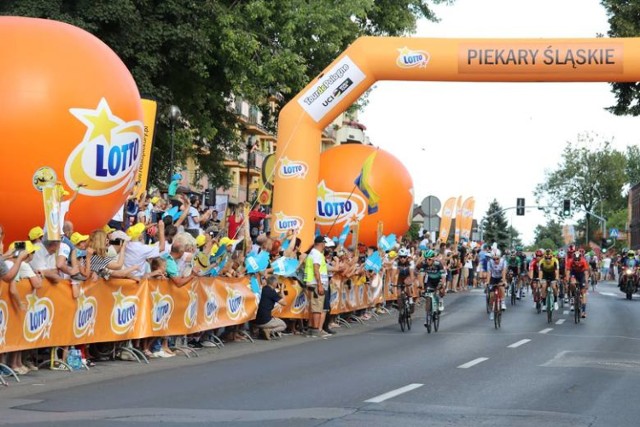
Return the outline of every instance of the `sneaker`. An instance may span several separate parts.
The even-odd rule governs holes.
[[[581,318],[583,318],[583,319],[587,317],[587,316],[586,312],[582,312],[581,314]]]
[[[572,304],[570,307],[570,311],[573,312],[574,311],[574,307]]]
[[[211,341],[207,340],[202,340],[204,341],[200,341],[200,344],[205,348],[212,348],[217,346]]]
[[[542,311],[545,312],[546,312],[546,304],[543,304],[542,307]]]
[[[195,340],[190,340],[188,343],[188,347],[194,349],[199,349],[203,348],[203,346],[199,341]]]
[[[492,321],[494,320],[494,314],[492,311],[489,315],[489,320]]]
[[[534,307],[532,308],[537,309],[537,305],[534,301],[533,306]]]
[[[438,305],[438,309],[441,313],[444,309],[444,305],[442,301],[439,301]]]
[[[554,310],[557,310],[555,311],[559,310],[559,306],[557,302],[555,302],[554,305]]]
[[[30,371],[38,371],[39,369],[34,363],[30,361],[26,361],[24,364],[24,368],[25,367]]]
[[[319,337],[320,337],[324,338],[329,337],[333,335],[324,330],[320,330],[319,333]]]
[[[153,355],[157,358],[168,358],[176,356],[171,354],[166,353],[164,350],[160,350],[153,353]]]
[[[331,335],[336,335],[337,332],[329,328],[325,328],[324,330],[323,328],[323,331]]]
[[[428,326],[428,324],[426,323],[424,323],[424,327],[427,328]]]

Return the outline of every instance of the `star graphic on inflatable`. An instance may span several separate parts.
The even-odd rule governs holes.
[[[111,110],[105,98],[102,98],[99,103],[96,109],[88,109],[74,108],[70,109],[71,114],[88,127],[85,136],[85,141],[91,141],[102,136],[110,145],[113,129],[125,123],[123,120],[112,114]]]
[[[405,46],[405,47],[398,49],[397,49],[401,55],[405,56],[411,53],[412,51],[412,50]]]
[[[318,197],[322,200],[326,200],[327,193],[331,193],[330,192],[329,188],[328,190],[325,183],[323,179],[318,185],[317,192]]]
[[[115,301],[115,305],[121,305],[126,297],[126,296],[122,294],[121,289],[123,288],[120,288],[115,292],[111,294],[114,296]]]
[[[26,295],[27,303],[28,301],[28,306],[27,310],[30,310],[34,308],[36,303],[37,303],[38,299],[37,294],[36,296],[35,290],[34,292]]]

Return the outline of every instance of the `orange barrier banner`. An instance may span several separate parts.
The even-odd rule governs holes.
[[[126,340],[154,336],[184,335],[231,325],[241,324],[254,319],[257,312],[257,296],[249,290],[249,278],[199,278],[180,288],[165,280],[143,280],[137,285],[128,280],[114,280],[82,283],[79,299],[73,300],[69,283],[63,281],[54,286],[46,282],[40,290],[27,292],[32,288],[26,279],[18,284],[21,300],[27,300],[27,311],[17,311],[9,298],[8,285],[2,281],[0,288],[0,353],[34,348]]]

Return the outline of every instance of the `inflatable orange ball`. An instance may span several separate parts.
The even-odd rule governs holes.
[[[0,77],[0,156],[3,160],[3,178],[0,182],[0,221],[6,232],[5,242],[27,239],[28,229],[45,223],[42,187],[60,182],[65,191],[62,201],[69,201],[77,188],[83,186],[65,218],[73,221],[76,230],[87,233],[106,224],[125,201],[127,190],[132,187],[141,157],[143,132],[140,96],[133,78],[124,64],[110,48],[88,32],[67,24],[50,20],[16,17],[0,17],[0,57],[3,65]]]
[[[413,183],[410,175],[402,163],[387,151],[366,145],[356,144],[343,144],[321,153],[316,214],[316,222],[320,227],[320,232],[333,237],[339,236],[346,223],[359,222],[359,241],[368,245],[376,245],[378,222],[382,222],[384,236],[393,233],[398,237],[407,232],[411,223],[413,201]],[[378,196],[377,204],[366,196],[354,183],[360,174],[367,159],[372,161],[369,171],[361,181],[366,181],[361,187],[368,188],[374,196]],[[345,243],[350,243],[350,236]]]

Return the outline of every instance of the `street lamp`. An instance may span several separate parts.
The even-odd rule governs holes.
[[[169,111],[169,119],[171,126],[171,136],[170,141],[171,139],[170,152],[170,168],[169,181],[171,181],[173,176],[174,160],[174,135],[175,125],[181,117],[181,112],[178,106],[174,105],[171,105]]]
[[[246,147],[247,154],[246,155],[246,164],[247,168],[246,173],[246,197],[245,201],[249,203],[249,192],[250,180],[251,158],[251,153],[253,149],[257,143],[257,139],[254,134],[248,137]]]

